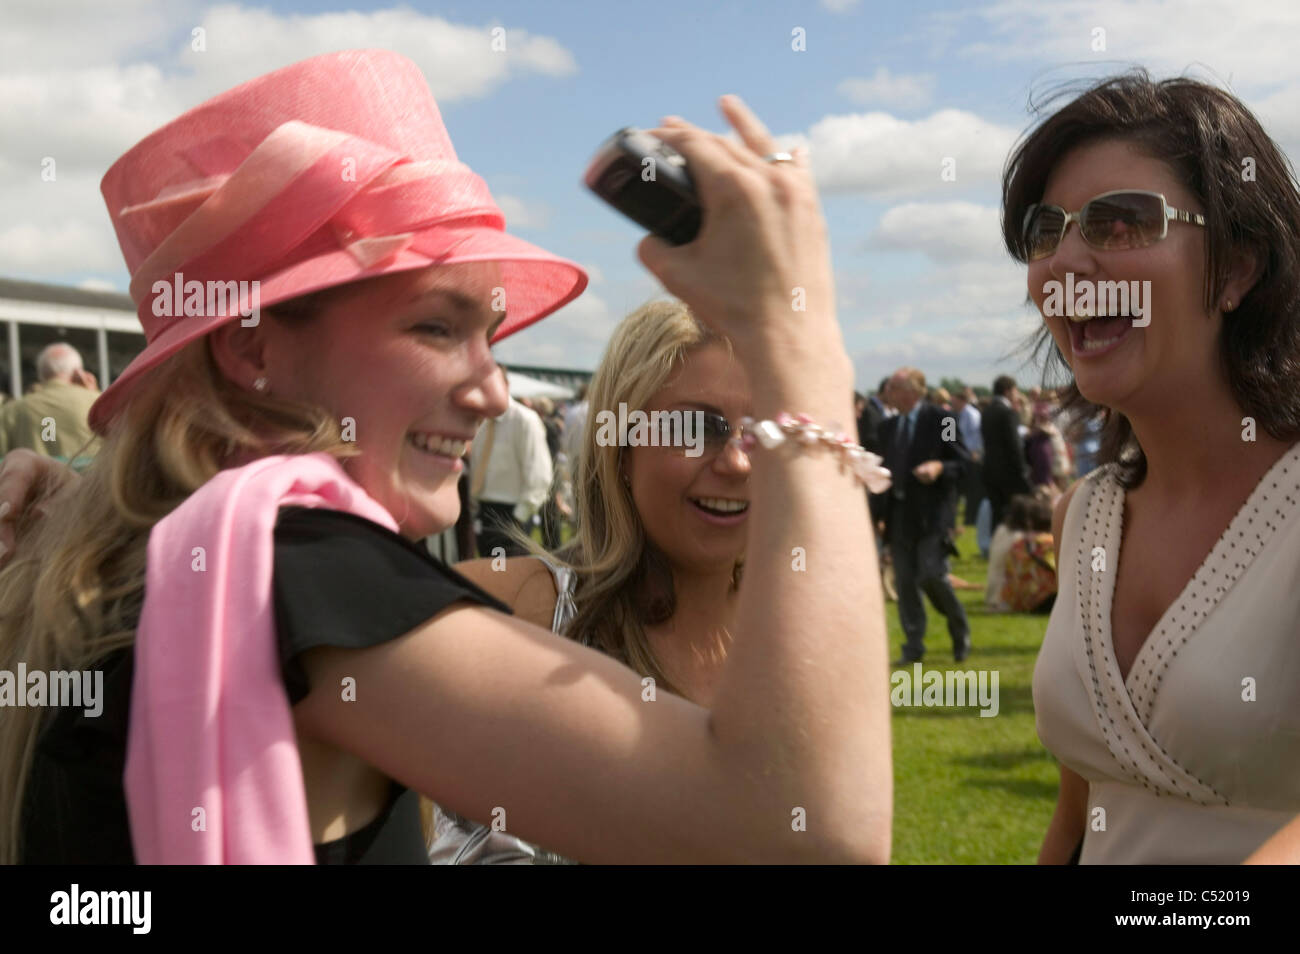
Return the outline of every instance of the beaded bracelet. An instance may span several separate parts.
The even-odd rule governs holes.
[[[854,443],[849,436],[841,432],[833,432],[820,427],[806,414],[790,415],[782,411],[775,419],[755,422],[752,418],[744,417],[738,422],[743,436],[731,439],[747,452],[751,451],[757,443],[770,450],[779,446],[789,437],[801,446],[810,448],[819,443],[841,455],[851,468],[855,476],[872,493],[882,493],[890,489],[892,478],[889,470],[880,466],[883,462],[881,457]]]

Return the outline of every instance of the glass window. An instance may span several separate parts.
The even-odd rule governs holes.
[[[107,382],[101,382],[101,387],[105,387],[118,377],[129,363],[144,349],[146,342],[143,333],[108,331],[107,336],[111,380]]]

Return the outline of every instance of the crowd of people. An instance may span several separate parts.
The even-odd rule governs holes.
[[[997,377],[988,397],[930,389],[921,370],[904,366],[853,405],[853,369],[837,319],[830,251],[807,155],[786,153],[740,99],[719,102],[733,138],[667,116],[652,133],[685,157],[705,210],[700,236],[681,248],[648,236],[638,255],[672,297],[644,304],[618,324],[584,398],[563,409],[514,401],[490,346],[571,302],[587,285],[580,266],[508,235],[485,184],[458,161],[420,70],[399,55],[371,50],[317,56],[223,93],[152,134],[110,168],[102,188],[128,267],[148,346],[86,411],[97,448],[84,474],[52,457],[13,449],[0,470],[0,674],[95,672],[100,711],[22,703],[0,720],[0,863],[885,862],[890,858],[893,786],[882,563],[890,565],[908,664],[924,658],[927,600],[945,619],[955,661],[972,653],[971,628],[948,565],[961,511],[990,561],[990,606],[1050,614],[1033,682],[1039,737],[1060,762],[1060,790],[1041,862],[1228,862],[1300,859],[1295,573],[1300,551],[1300,396],[1276,371],[1300,364],[1300,193],[1279,150],[1235,97],[1200,83],[1128,74],[1093,85],[1027,133],[1006,166],[1003,237],[1044,317],[1039,335],[1072,383],[1050,395]],[[247,326],[233,307],[199,320],[158,318],[149,289],[184,271],[264,276],[261,321]],[[1113,313],[1067,320],[1045,305],[1046,284],[1066,274],[1150,279],[1160,311],[1146,327]],[[594,414],[619,407],[703,415],[702,449],[599,439]],[[458,562],[432,555],[429,542],[452,536]],[[1238,155],[1259,163],[1248,188],[1237,179]],[[358,175],[334,174],[341,154],[355,159]],[[808,306],[791,321],[790,287]]]
[[[1069,484],[1085,474],[1090,450],[1062,436],[1069,428],[1053,392],[1033,388],[1022,394],[1011,377],[1002,376],[982,399],[969,385],[951,394],[944,388],[927,388],[920,402],[953,418],[946,441],[961,443],[968,456],[939,483],[946,497],[944,550],[953,556],[959,523],[976,527],[979,554],[989,562],[985,604],[998,611],[1047,612],[1055,593],[1055,557],[1050,534],[1052,508]],[[527,555],[529,547],[524,537],[537,536],[546,552],[556,552],[575,530],[574,474],[586,424],[586,384],[569,400],[558,403],[546,396],[511,396],[505,414],[485,421],[476,434],[462,483],[462,498],[471,504],[447,533],[458,545],[452,552],[440,540],[432,552],[462,558]],[[0,456],[14,449],[25,448],[83,470],[94,457],[95,444],[88,420],[89,408],[100,392],[75,348],[63,342],[48,345],[37,357],[38,380],[26,397],[6,402],[0,410]],[[854,392],[859,444],[883,457],[894,453],[881,444],[882,424],[900,413],[895,400],[912,407],[905,395],[909,382],[925,388],[923,374],[902,368],[891,399],[891,377],[869,396]],[[915,590],[933,584],[941,595],[943,613],[963,618],[941,583],[923,585],[904,556],[908,621],[924,629],[924,615],[916,619]],[[886,598],[899,600],[892,547],[881,546]],[[996,405],[1014,410],[1016,417],[989,415],[990,429],[1015,428],[991,439],[993,461],[984,452],[985,415]],[[942,568],[950,589],[970,586]],[[969,652],[968,636],[956,644],[958,662]],[[994,519],[993,499],[1002,512]],[[883,517],[876,532],[883,536]]]
[[[962,524],[975,528],[978,552],[988,563],[986,606],[996,611],[1049,612],[1054,599],[1056,557],[1051,536],[1051,513],[1066,488],[1093,469],[1097,450],[1095,418],[1072,420],[1062,410],[1055,391],[1034,387],[1023,393],[1010,375],[999,376],[981,398],[972,386],[962,386],[951,393],[945,388],[926,388],[923,373],[909,367],[882,381],[875,394],[855,394],[860,442],[910,471],[923,460],[908,453],[906,462],[898,459],[897,432],[883,425],[913,403],[905,392],[909,387],[922,390],[924,403],[939,411],[939,440],[960,444],[965,454],[953,450],[938,482],[944,501],[941,509],[946,540],[939,538],[929,550],[957,556],[954,542]],[[960,606],[949,591],[971,586],[949,572],[946,563],[940,559],[923,578],[934,594],[931,600],[959,634],[967,629]],[[924,615],[916,612],[916,599],[910,591],[905,602],[900,596],[892,547],[882,547],[885,565],[884,586],[888,599],[900,601],[900,613],[907,612],[912,630],[924,632]],[[901,661],[916,661],[922,648],[913,641]],[[959,662],[967,654],[964,640],[954,645]],[[908,579],[915,574],[906,552],[902,555]],[[886,510],[886,501],[877,501],[878,517]]]

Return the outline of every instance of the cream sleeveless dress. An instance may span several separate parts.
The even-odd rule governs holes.
[[[1070,502],[1062,533],[1058,596],[1034,671],[1033,694],[1039,739],[1060,761],[1089,782],[1088,810],[1081,863],[1123,864],[1238,863],[1300,813],[1300,444],[1295,444],[1265,475],[1200,567],[1142,645],[1125,681],[1120,676],[1110,636],[1111,608],[1123,529],[1124,493],[1110,464],[1084,477]]]

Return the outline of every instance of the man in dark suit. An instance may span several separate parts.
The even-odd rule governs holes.
[[[974,464],[960,437],[955,416],[923,401],[926,391],[924,375],[915,368],[902,368],[890,378],[889,397],[899,413],[881,423],[879,433],[881,454],[894,479],[890,490],[880,496],[873,512],[883,517],[885,537],[894,566],[900,619],[906,640],[898,666],[922,660],[925,649],[926,614],[922,592],[946,619],[956,661],[964,661],[970,649],[970,630],[965,611],[948,581],[948,529],[956,524],[957,490],[964,474]]]
[[[984,446],[983,474],[986,492],[992,511],[992,526],[994,530],[1001,523],[1012,496],[1019,494],[1030,494],[1029,470],[1020,429],[1021,421],[1013,403],[1020,396],[1015,381],[1011,376],[1003,375],[996,379],[993,386],[994,396],[991,404],[981,418],[981,430]]]
[[[879,426],[889,415],[882,397],[888,379],[883,379],[877,393],[868,397],[862,398],[858,405],[857,429],[859,438],[858,443],[871,452],[879,454]]]

